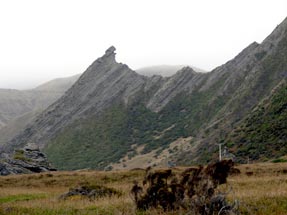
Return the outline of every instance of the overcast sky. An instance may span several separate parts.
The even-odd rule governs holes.
[[[53,78],[69,76],[83,72],[96,58],[100,57],[109,46],[114,45],[117,49],[117,61],[127,64],[133,69],[152,65],[177,64],[189,64],[206,70],[210,70],[224,63],[232,58],[253,41],[261,42],[287,15],[287,0],[216,0],[100,0],[4,0],[0,0],[0,88],[9,88],[26,89],[37,85]]]

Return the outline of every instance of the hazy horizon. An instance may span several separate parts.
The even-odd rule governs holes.
[[[244,0],[239,2],[206,0],[201,2],[188,0],[174,1],[166,1],[162,0],[138,2],[127,0],[120,1],[110,0],[102,2],[98,1],[42,1],[30,0],[24,1],[12,0],[0,3],[0,18],[1,22],[0,51],[0,88],[29,89],[56,78],[66,77],[82,73],[94,60],[103,55],[105,50],[113,44],[116,48],[116,59],[135,70],[140,68],[158,65],[189,65],[209,71],[231,59],[247,46],[254,41],[261,43],[286,16],[287,2],[282,0],[274,2],[257,0],[253,1]]]

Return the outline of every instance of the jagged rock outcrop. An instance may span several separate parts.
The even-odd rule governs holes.
[[[49,171],[56,171],[47,160],[46,156],[40,151],[38,146],[37,145],[32,143],[28,143],[23,149],[19,149],[15,150],[13,158],[12,158],[7,155],[6,154],[5,158],[0,161],[0,175],[18,174],[33,173],[37,173]]]
[[[150,99],[147,104],[147,107],[153,111],[158,112],[164,108],[175,96],[181,92],[185,91],[189,93],[190,93],[200,85],[204,79],[205,75],[207,74],[197,73],[191,68],[189,67],[184,67],[174,75],[167,79],[166,80]]]

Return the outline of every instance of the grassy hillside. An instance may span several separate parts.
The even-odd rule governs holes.
[[[274,90],[272,95],[266,99],[255,109],[252,112],[229,136],[226,141],[230,147],[232,147],[237,156],[243,159],[248,157],[251,159],[256,160],[260,159],[262,160],[276,158],[287,154],[287,85],[285,80],[281,85]]]
[[[130,195],[130,191],[134,180],[142,181],[144,176],[144,170],[133,171],[102,172],[96,171],[56,172],[26,175],[15,175],[0,177],[0,214],[18,215],[23,214],[36,215],[40,214],[47,215],[62,215],[67,214],[82,215],[94,214],[105,215],[109,214],[142,215],[177,214],[189,214],[187,210],[164,212],[161,208],[153,209],[146,211],[136,211],[134,203]],[[228,177],[228,185],[219,186],[219,190],[223,192],[229,191],[228,197],[230,202],[237,200],[239,204],[240,213],[258,215],[266,214],[271,215],[285,215],[287,212],[286,204],[287,206],[287,163],[241,165],[237,167],[242,171],[240,175]],[[64,200],[59,200],[59,197],[70,189],[82,185],[93,185],[104,186],[115,189],[123,195],[116,196],[105,197],[94,200],[79,196],[75,196]],[[173,172],[179,173],[184,170],[180,167]]]
[[[52,141],[45,150],[49,158],[56,167],[60,169],[70,169],[93,168],[102,168],[107,165],[109,161],[118,159],[129,149],[129,136],[126,129],[127,123],[127,116],[123,108],[120,106],[118,107],[114,107],[107,111],[102,117],[97,119],[91,118],[85,121],[76,122],[68,127],[54,139]]]

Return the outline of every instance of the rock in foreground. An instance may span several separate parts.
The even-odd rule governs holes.
[[[18,174],[37,173],[49,171],[56,171],[56,169],[51,166],[46,157],[39,149],[36,144],[30,143],[28,143],[23,149],[19,149],[15,150],[13,158],[7,156],[3,159],[0,162],[0,175]]]

